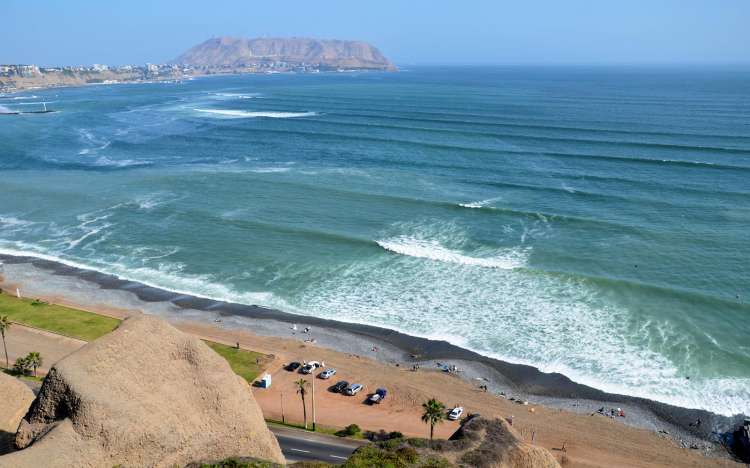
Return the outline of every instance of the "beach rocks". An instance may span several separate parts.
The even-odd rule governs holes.
[[[197,338],[185,335],[163,321],[149,316],[137,316],[124,321],[119,328],[58,362],[50,371],[37,398],[20,424],[15,441],[20,451],[0,457],[0,467],[56,467],[141,466],[162,467],[183,466],[197,460],[218,460],[235,456],[253,457],[279,463],[285,462],[278,443],[268,429],[247,383],[232,372],[227,362]]]
[[[0,454],[5,453],[11,449],[12,445],[12,435],[18,427],[19,423],[34,399],[34,395],[30,388],[18,379],[0,372]]]

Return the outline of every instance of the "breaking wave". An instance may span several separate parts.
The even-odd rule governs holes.
[[[264,111],[250,111],[236,110],[214,109],[208,109],[194,108],[195,111],[216,116],[219,118],[289,118],[310,117],[318,115],[316,112],[286,112]]]
[[[450,249],[433,240],[428,240],[407,236],[401,236],[392,239],[375,241],[380,247],[391,252],[412,257],[456,264],[486,268],[513,269],[524,266],[528,255],[528,251],[509,249],[502,253],[489,257],[474,257],[465,255],[458,251]]]
[[[464,208],[477,209],[486,207],[491,204],[501,199],[501,197],[492,198],[475,202],[464,203],[460,203],[459,206]]]
[[[235,99],[254,99],[262,97],[260,93],[235,93],[218,92],[212,94],[218,98]]]

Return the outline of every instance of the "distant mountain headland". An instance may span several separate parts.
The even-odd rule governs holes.
[[[376,47],[361,41],[327,40],[304,38],[261,38],[249,39],[222,37],[210,39],[193,47],[168,64],[156,64],[111,66],[100,64],[85,66],[40,67],[32,64],[26,65],[0,64],[0,92],[9,92],[39,88],[132,82],[179,80],[195,76],[225,73],[261,73],[306,72],[362,70],[383,71],[395,71],[396,67]]]
[[[296,69],[300,67],[307,69],[347,69],[370,70],[396,70],[395,66],[375,47],[365,42],[337,40],[323,40],[307,38],[260,38],[248,39],[228,37],[210,39],[192,48],[177,58],[173,63],[203,68],[243,68],[259,70],[266,68]]]

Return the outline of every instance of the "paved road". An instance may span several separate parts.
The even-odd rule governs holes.
[[[9,365],[12,366],[16,358],[24,356],[33,351],[39,352],[43,359],[43,365],[37,370],[44,374],[59,360],[84,346],[87,342],[79,340],[13,323],[10,329],[5,335],[9,357]],[[5,356],[0,353],[0,358],[5,365]]]
[[[321,461],[331,463],[343,463],[351,454],[357,448],[365,443],[302,431],[280,426],[269,425],[270,430],[274,433],[288,462],[307,461]]]

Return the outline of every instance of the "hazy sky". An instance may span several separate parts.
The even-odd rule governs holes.
[[[73,64],[163,62],[172,59],[191,46],[213,36],[306,36],[322,38],[359,39],[371,42],[398,64],[530,63],[750,63],[750,0],[453,0],[268,0],[264,1],[248,0],[134,0],[124,1],[82,0],[0,0],[0,63]]]

